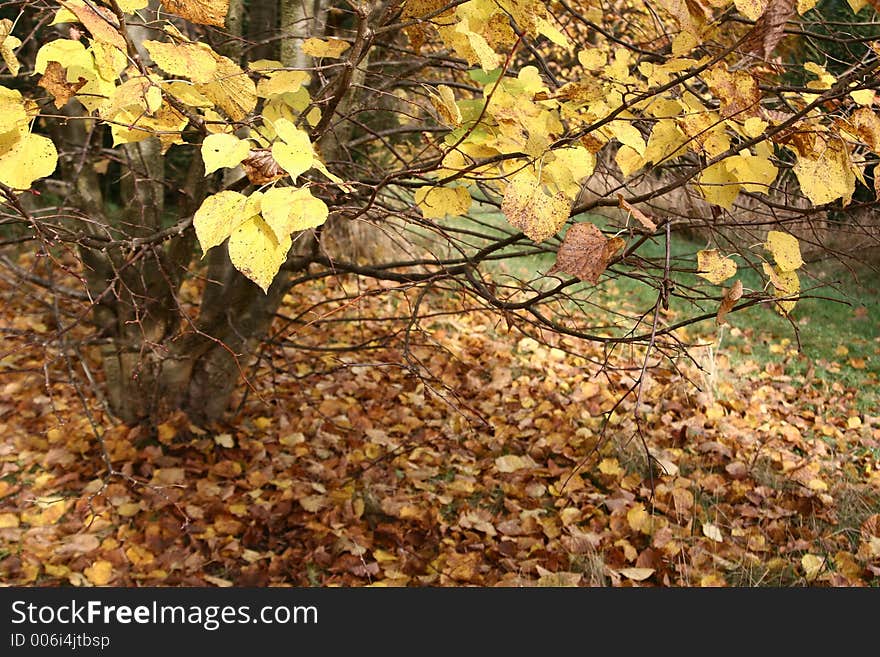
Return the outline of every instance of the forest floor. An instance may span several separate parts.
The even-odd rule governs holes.
[[[306,586],[877,586],[880,582],[880,422],[877,392],[880,346],[872,297],[860,305],[840,307],[827,346],[808,356],[767,328],[768,308],[748,322],[733,314],[722,340],[713,325],[687,358],[650,372],[639,395],[627,393],[641,369],[640,352],[608,352],[549,335],[543,343],[508,329],[502,320],[481,310],[454,313],[449,296],[429,296],[420,301],[438,313],[384,341],[386,327],[366,322],[310,333],[309,324],[296,325],[295,341],[329,348],[321,351],[278,342],[247,375],[250,385],[229,422],[199,428],[176,416],[155,427],[128,427],[113,421],[86,381],[85,369],[45,342],[53,333],[53,311],[19,288],[0,284],[0,582],[17,585]],[[355,311],[391,315],[405,312],[408,294],[377,296],[364,287]],[[332,294],[351,281],[330,280],[298,290],[285,301],[289,312]],[[350,340],[371,345],[354,355],[328,349]],[[81,354],[90,376],[100,379],[99,367],[88,347]]]

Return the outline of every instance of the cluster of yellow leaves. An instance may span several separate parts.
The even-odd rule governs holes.
[[[265,192],[255,192],[248,196],[232,191],[223,191],[206,198],[194,217],[194,225],[199,243],[205,252],[229,238],[228,248],[230,260],[239,271],[266,291],[284,262],[292,244],[291,233],[315,227],[322,224],[328,218],[328,209],[324,202],[313,196],[307,187],[274,187]]]
[[[611,42],[602,42],[576,53],[582,72],[575,68],[561,87],[550,92],[536,68],[526,66],[514,77],[500,70],[517,39],[511,21],[523,35],[546,37],[547,41],[570,51],[569,41],[553,27],[545,2],[472,0],[448,9],[441,0],[407,1],[403,16],[424,19],[407,32],[414,47],[422,49],[434,29],[442,42],[484,72],[471,77],[485,85],[480,99],[457,99],[451,89],[441,84],[427,95],[441,123],[451,128],[441,175],[458,172],[506,181],[496,184],[509,220],[535,240],[546,239],[561,228],[561,196],[573,200],[584,180],[593,173],[596,153],[608,144],[615,144],[614,158],[625,178],[693,152],[711,163],[692,181],[707,203],[730,210],[741,192],[752,194],[769,193],[779,174],[777,147],[795,152],[794,170],[804,194],[815,204],[850,200],[865,163],[853,155],[860,140],[876,151],[880,142],[880,119],[872,108],[874,91],[855,89],[852,97],[861,108],[849,120],[832,122],[819,106],[776,139],[764,138],[765,133],[791,118],[789,114],[764,110],[758,75],[747,66],[693,58],[694,45],[712,36],[716,18],[733,9],[757,24],[755,30],[778,30],[777,22],[796,12],[803,15],[817,4],[812,0],[784,3],[767,0],[720,0],[664,3],[659,13],[681,29],[672,41],[672,55],[661,62],[636,61],[632,52]],[[836,84],[836,78],[816,62],[806,62],[804,69],[817,78],[807,83],[808,91],[786,93],[792,107],[802,107]],[[650,33],[657,18],[656,10],[634,7],[628,21]],[[567,131],[598,124],[576,144],[559,148],[557,139]],[[669,84],[676,76],[704,68],[687,87]],[[591,20],[602,21],[601,12],[593,8],[583,9]],[[633,93],[646,91],[644,100],[632,103]],[[865,2],[850,2],[856,12]],[[659,94],[652,90],[665,85],[669,88]],[[780,35],[771,35],[772,49]],[[490,164],[504,157],[503,165]]]

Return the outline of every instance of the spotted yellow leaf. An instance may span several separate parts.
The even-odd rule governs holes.
[[[29,189],[35,180],[48,176],[53,173],[57,165],[58,155],[56,148],[51,140],[42,136],[28,133],[13,143],[11,148],[0,155],[0,182],[15,189]]]
[[[738,267],[734,261],[721,255],[717,249],[710,249],[697,251],[697,258],[698,264],[697,271],[697,275],[707,280],[716,285],[721,283],[735,275]]]
[[[509,184],[505,191],[501,208],[509,223],[520,230],[535,242],[541,242],[556,234],[564,225],[570,214],[572,202],[561,191],[553,195],[546,192],[542,184],[530,174],[516,176]]]
[[[211,134],[203,140],[201,151],[205,167],[205,175],[222,168],[232,168],[237,166],[249,155],[250,145],[247,140],[240,139],[234,135],[225,133]]]
[[[766,10],[771,0],[734,0],[734,3],[738,11],[747,18],[754,21],[758,20]]]
[[[850,201],[855,190],[855,177],[849,153],[845,145],[833,140],[821,150],[810,156],[798,155],[793,170],[799,182],[802,191],[815,206],[842,199],[845,206]]]

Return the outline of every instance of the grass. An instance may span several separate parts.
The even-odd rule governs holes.
[[[880,403],[880,395],[877,391],[880,374],[880,273],[864,266],[852,272],[836,262],[806,264],[799,272],[803,295],[787,319],[766,304],[757,305],[728,315],[728,326],[718,328],[712,318],[688,327],[687,335],[695,341],[715,342],[715,353],[725,353],[733,367],[749,359],[762,368],[773,362],[781,366],[783,375],[800,376],[810,372],[813,384],[827,393],[837,385],[858,390],[855,405],[860,412],[872,412]],[[640,314],[653,307],[658,295],[656,288],[639,279],[635,264],[652,268],[651,273],[662,275],[665,258],[665,240],[658,238],[644,242],[635,257],[612,267],[601,280],[594,302],[616,310],[623,304],[631,315]],[[715,313],[719,303],[714,298],[722,291],[696,275],[696,252],[707,245],[674,235],[669,249],[677,291],[691,299],[671,297],[669,320],[679,320],[695,314]],[[532,281],[533,286],[542,287],[541,274],[554,265],[553,253],[509,258],[490,265],[495,273]],[[766,286],[765,277],[738,255],[732,255],[738,266],[737,277],[742,281],[745,291],[761,291]],[[509,228],[504,217],[488,205],[477,217],[486,225]],[[603,226],[605,217],[580,217]],[[751,252],[762,253],[757,245]],[[548,285],[556,279],[546,277]]]

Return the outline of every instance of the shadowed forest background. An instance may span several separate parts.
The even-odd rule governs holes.
[[[874,0],[567,0],[256,1],[252,0],[0,1],[0,580],[29,586],[876,586],[880,580],[880,227],[874,169],[880,149],[880,21]]]

